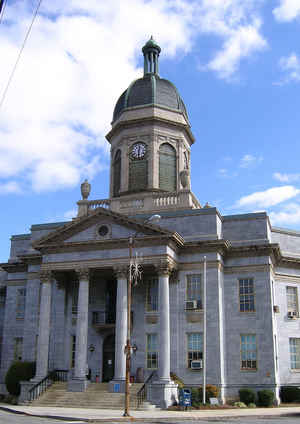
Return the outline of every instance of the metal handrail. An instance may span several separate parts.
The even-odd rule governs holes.
[[[137,394],[137,407],[139,408],[141,404],[145,401],[147,394],[147,385],[151,383],[153,379],[153,377],[157,375],[157,371],[156,370],[152,372]]]
[[[56,370],[52,371],[44,378],[39,382],[32,387],[28,392],[28,401],[32,401],[36,399],[41,395],[56,381],[67,381],[68,375],[68,370]]]

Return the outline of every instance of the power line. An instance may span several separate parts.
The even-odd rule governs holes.
[[[0,24],[1,24],[4,14],[5,9],[7,2],[6,0],[0,0]]]
[[[17,67],[19,62],[26,43],[31,31],[33,25],[37,15],[42,2],[42,0],[39,0],[38,4],[34,12],[32,20],[25,37],[19,53],[16,61],[11,73],[4,91],[0,102],[0,110],[3,105],[7,92],[12,80]]]

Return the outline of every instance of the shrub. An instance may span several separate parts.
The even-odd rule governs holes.
[[[256,395],[254,390],[249,388],[244,388],[239,390],[239,395],[240,401],[246,403],[244,404],[248,405],[251,403],[255,403],[255,401]]]
[[[201,402],[202,398],[200,400],[200,397],[199,388],[192,388],[191,390],[192,406],[199,406],[200,402]]]
[[[175,384],[177,384],[179,389],[184,387],[184,383],[183,382],[175,373],[171,372],[170,374],[171,380],[173,380]]]
[[[259,406],[263,406],[268,407],[273,405],[274,399],[274,394],[272,390],[266,389],[264,390],[258,391],[257,396],[258,394],[258,402]]]
[[[245,403],[241,402],[235,402],[234,405],[236,407],[242,408],[246,408],[247,407]]]
[[[280,390],[280,397],[282,402],[287,403],[296,402],[300,402],[300,389],[299,387],[289,386],[282,386]]]
[[[195,406],[198,404],[202,403],[203,397],[203,393],[202,388],[201,386],[196,388],[192,388],[191,392],[192,396],[192,405]],[[217,398],[219,394],[219,388],[213,385],[206,385],[206,402],[208,403],[210,398],[213,397]]]
[[[250,408],[256,408],[256,404],[254,403],[249,403],[248,406]]]
[[[34,377],[35,373],[35,362],[23,362],[19,361],[13,363],[8,370],[5,378],[5,382],[7,390],[10,394],[15,396],[19,396],[21,387],[20,386],[20,381],[27,381]]]

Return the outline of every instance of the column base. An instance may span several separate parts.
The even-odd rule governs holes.
[[[125,393],[125,389],[126,383],[125,379],[114,379],[109,382],[109,392],[114,393]]]
[[[68,381],[68,383],[67,390],[71,392],[85,392],[89,384],[89,380],[85,379],[76,379],[74,378]]]
[[[171,381],[158,380],[154,382],[148,386],[147,395],[147,400],[159,407],[163,409],[167,409],[170,406],[178,402],[178,385]]]

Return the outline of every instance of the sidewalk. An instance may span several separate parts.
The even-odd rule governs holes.
[[[234,409],[191,411],[178,411],[154,410],[144,411],[132,410],[131,413],[132,418],[137,421],[151,421],[198,420],[210,418],[251,417],[291,416],[300,416],[300,407],[280,407],[277,408]],[[122,417],[123,411],[119,410],[93,409],[63,408],[46,407],[18,406],[4,404],[0,404],[0,409],[19,414],[51,418],[68,419],[75,419],[83,421],[127,421],[132,419]]]

